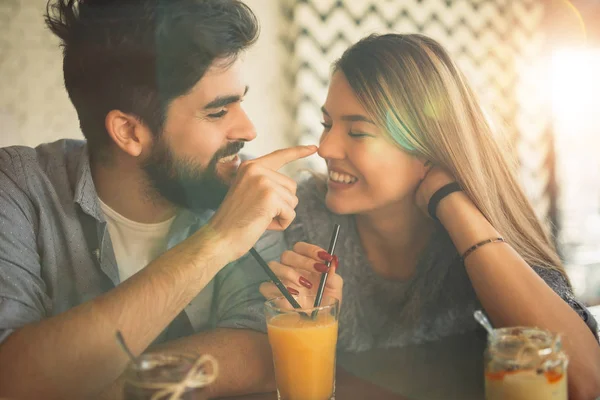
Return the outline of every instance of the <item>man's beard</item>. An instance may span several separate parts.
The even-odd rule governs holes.
[[[195,165],[190,160],[180,159],[176,157],[163,139],[159,138],[147,160],[143,163],[142,167],[148,178],[152,189],[162,197],[173,204],[190,210],[217,209],[224,199],[229,188],[228,184],[217,175],[216,167],[218,159],[238,153],[244,146],[244,142],[233,142],[216,152],[207,167],[203,169]]]

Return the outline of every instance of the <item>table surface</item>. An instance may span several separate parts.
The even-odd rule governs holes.
[[[481,330],[476,333],[453,336],[440,341],[398,349],[367,352],[355,355],[345,354],[338,355],[338,374],[336,388],[336,400],[378,399],[385,400],[413,400],[417,399],[440,400],[456,399],[467,400],[480,400],[484,399],[483,374],[483,354],[486,343],[485,333]],[[236,397],[227,400],[277,400],[276,392]],[[600,323],[600,306],[588,308]]]
[[[483,388],[483,353],[486,342],[483,331],[479,334],[458,335],[439,341],[426,344],[410,346],[399,349],[375,351],[355,354],[338,354],[338,375],[336,379],[336,400],[378,399],[385,400],[413,400],[417,399],[440,400],[456,399],[467,400],[480,400],[484,399]],[[227,400],[276,400],[276,393],[268,393],[235,397]]]
[[[338,375],[336,379],[336,399],[341,400],[362,400],[366,399],[389,400],[408,400],[403,396],[379,387],[365,380],[356,377],[344,371],[338,371]],[[277,394],[274,392],[267,393],[226,398],[222,400],[277,400]]]

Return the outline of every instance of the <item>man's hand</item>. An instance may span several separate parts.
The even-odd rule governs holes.
[[[239,258],[249,250],[267,229],[278,230],[285,230],[295,218],[295,208],[298,202],[296,195],[297,185],[295,181],[277,171],[283,166],[291,162],[315,154],[317,146],[299,146],[275,151],[265,156],[252,160],[243,162],[238,169],[237,175],[225,199],[207,226],[226,244],[229,263]]]

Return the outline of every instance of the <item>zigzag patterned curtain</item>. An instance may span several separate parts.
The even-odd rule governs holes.
[[[520,162],[521,178],[538,215],[542,218],[550,218],[552,209],[551,182],[551,165],[552,145],[545,99],[536,96],[540,89],[533,86],[537,80],[528,79],[535,69],[544,44],[544,36],[540,28],[544,12],[543,0],[353,0],[349,1],[331,0],[285,0],[283,13],[286,20],[284,38],[290,61],[287,72],[292,91],[295,95],[289,105],[295,128],[295,139],[299,144],[315,143],[321,132],[321,118],[320,107],[325,99],[331,64],[351,44],[372,32],[419,32],[437,39],[447,48],[468,78],[490,113],[505,125]]]

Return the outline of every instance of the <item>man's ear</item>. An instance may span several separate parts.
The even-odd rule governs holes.
[[[112,110],[105,116],[105,127],[109,135],[116,146],[130,156],[137,157],[141,155],[143,151],[151,146],[152,140],[152,136],[148,127],[136,117],[130,114],[124,113],[118,110]]]

